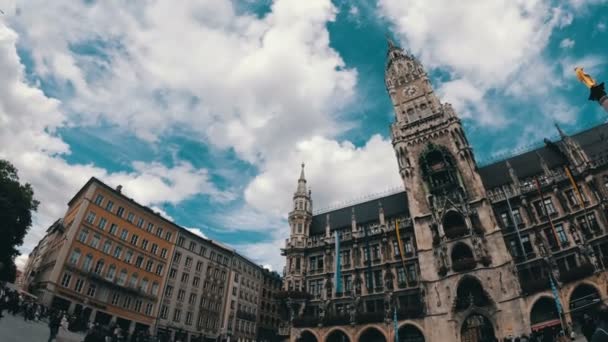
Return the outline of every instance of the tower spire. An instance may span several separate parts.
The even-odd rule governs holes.
[[[305,195],[307,194],[306,184],[306,180],[304,170],[305,165],[303,162],[301,165],[301,171],[300,176],[298,180],[298,185],[297,189],[296,194]]]
[[[561,128],[557,122],[554,122],[554,124],[556,128],[557,129],[559,134],[562,139],[568,135],[561,129]]]

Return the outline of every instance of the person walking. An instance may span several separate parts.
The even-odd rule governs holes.
[[[595,330],[590,341],[593,342],[608,342],[608,308],[606,305],[602,305],[597,312],[597,318],[598,322]]]
[[[51,342],[56,339],[59,329],[61,322],[60,314],[54,314],[50,317],[48,325],[50,329],[50,335],[48,341],[49,342]]]

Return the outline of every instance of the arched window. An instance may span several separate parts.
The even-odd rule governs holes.
[[[129,286],[135,288],[137,284],[138,277],[137,273],[133,273],[131,277],[129,282]]]
[[[457,289],[457,294],[454,307],[455,311],[462,311],[472,306],[483,307],[491,304],[491,300],[487,295],[478,279],[470,276],[466,276],[461,279]]]
[[[118,279],[117,283],[120,285],[124,285],[126,281],[127,275],[127,270],[125,269],[123,269],[120,273],[118,277]]]
[[[114,279],[116,271],[116,267],[113,263],[108,269],[106,276],[106,280],[107,279],[111,281]]]
[[[149,282],[147,278],[143,278],[145,279],[142,279],[140,286],[141,291],[146,292],[148,291],[148,284]]]
[[[468,234],[469,230],[466,225],[465,218],[458,212],[453,210],[447,212],[444,216],[442,222],[444,232],[447,237],[451,239],[459,237]]]
[[[542,297],[535,302],[530,312],[530,319],[531,327],[533,331],[538,330],[547,326],[559,326],[560,324],[559,316],[553,299],[548,297]]]
[[[104,265],[104,261],[103,259],[99,259],[96,264],[94,271],[94,273],[98,274],[102,274],[103,269]]]
[[[425,342],[424,336],[423,335],[421,331],[415,326],[411,324],[406,324],[399,328],[399,342]]]
[[[76,250],[73,250],[69,260],[69,263],[73,265],[77,265],[79,261],[81,254],[80,250],[78,249],[74,249]]]
[[[423,178],[429,187],[430,192],[433,194],[444,194],[450,192],[458,187],[457,172],[456,166],[452,156],[445,147],[432,144],[428,144],[426,151],[421,156],[419,162],[421,169]]]
[[[475,268],[476,264],[473,254],[470,248],[464,243],[457,243],[453,248],[451,253],[452,267],[455,272],[460,272],[468,270]]]
[[[92,266],[93,257],[91,254],[87,254],[83,263],[83,265],[82,267],[84,271],[90,271]]]

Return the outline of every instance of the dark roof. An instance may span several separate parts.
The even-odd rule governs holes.
[[[511,183],[506,162],[508,160],[519,179],[523,179],[540,174],[543,172],[538,155],[540,155],[550,169],[568,163],[559,153],[546,146],[544,146],[534,150],[511,157],[479,168],[479,173],[487,190],[504,184]],[[603,157],[608,156],[608,124],[602,124],[571,136],[583,149],[591,160]]]
[[[325,233],[326,220],[326,216],[329,215],[331,230],[339,229],[351,226],[351,219],[352,209],[354,209],[356,220],[358,225],[379,221],[379,204],[381,203],[384,210],[384,214],[387,219],[391,217],[402,215],[409,215],[406,192],[402,191],[387,196],[356,204],[331,211],[314,215],[311,223],[310,235],[316,235]]]

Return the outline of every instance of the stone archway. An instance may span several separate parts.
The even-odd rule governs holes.
[[[580,325],[584,319],[585,315],[591,312],[601,303],[601,295],[598,289],[593,285],[586,283],[581,283],[574,288],[571,293],[569,299],[569,307],[572,319],[576,325]]]
[[[494,341],[495,339],[494,327],[488,318],[480,314],[474,313],[466,318],[463,323],[461,327],[461,342],[479,342]]]
[[[350,339],[348,335],[343,330],[339,329],[334,329],[328,333],[325,339],[325,342],[350,342]]]
[[[311,332],[307,330],[303,331],[302,331],[298,339],[297,338],[297,342],[318,342],[318,340],[316,336]]]
[[[464,311],[468,308],[475,306],[476,307],[485,307],[491,305],[492,301],[479,280],[475,277],[468,275],[460,279],[456,292],[456,296],[453,308],[457,312]]]
[[[384,334],[378,329],[374,327],[367,327],[359,336],[358,342],[387,342],[387,340]]]
[[[423,334],[419,328],[412,324],[405,324],[398,328],[398,342],[426,342]]]
[[[531,330],[539,332],[551,327],[559,326],[561,323],[560,319],[554,299],[550,297],[543,296],[537,299],[534,303],[530,311],[530,318]]]
[[[469,232],[464,218],[462,214],[454,210],[449,210],[444,216],[442,220],[442,224],[445,235],[450,239],[465,235]]]

